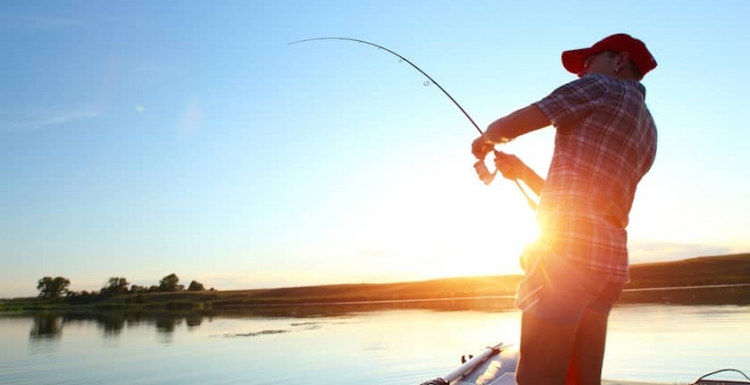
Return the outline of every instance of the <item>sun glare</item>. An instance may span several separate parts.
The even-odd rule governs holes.
[[[415,278],[424,279],[445,277],[520,274],[519,257],[525,245],[536,237],[537,231],[533,213],[513,183],[500,178],[490,186],[485,186],[468,173],[465,180],[453,181],[426,174],[416,181],[412,174],[409,180],[397,181],[390,185],[400,187],[387,189],[379,194],[371,207],[362,209],[363,218],[367,218],[367,233],[371,235],[370,242],[389,251],[398,271],[410,271]],[[462,174],[441,169],[451,175]]]

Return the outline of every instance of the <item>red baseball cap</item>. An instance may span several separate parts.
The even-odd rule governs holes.
[[[578,49],[565,51],[562,54],[562,63],[565,69],[571,73],[578,74],[584,70],[586,59],[590,56],[606,51],[623,52],[627,52],[631,61],[640,72],[643,75],[655,68],[657,64],[653,56],[642,41],[624,33],[609,36],[599,41],[589,48]]]

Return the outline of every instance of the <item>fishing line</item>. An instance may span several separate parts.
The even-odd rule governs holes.
[[[401,60],[409,64],[427,78],[430,82],[438,87],[461,111],[481,135],[483,132],[475,122],[458,102],[436,81],[429,75],[423,71],[423,70],[408,59],[397,53],[387,48],[380,45],[362,40],[352,38],[340,37],[322,37],[316,38],[305,39],[288,43],[289,45],[312,41],[323,40],[340,40],[357,42],[375,47],[379,49],[384,50],[397,57]],[[424,83],[425,86],[429,85],[428,83]]]
[[[397,57],[402,61],[408,64],[418,71],[433,84],[439,88],[459,109],[481,135],[485,134],[460,104],[434,79],[415,64],[405,57],[387,48],[377,44],[358,39],[343,37],[320,37],[318,38],[310,38],[287,43],[290,45],[313,41],[332,40],[336,40],[356,42],[372,46],[385,51]],[[498,170],[497,169],[492,173],[489,172],[484,164],[483,160],[479,160],[474,166],[478,174],[485,184],[490,184],[494,178]],[[529,196],[520,184],[517,178],[514,181],[527,200],[531,208],[535,210],[537,205],[535,201]],[[427,86],[431,83],[425,82],[424,85]],[[498,151],[493,149],[497,157]]]

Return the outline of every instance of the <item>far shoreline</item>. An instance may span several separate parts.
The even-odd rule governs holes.
[[[92,303],[72,305],[61,300],[53,301],[36,298],[18,298],[0,301],[0,314],[11,312],[67,311],[187,311],[208,312],[235,311],[243,308],[352,305],[402,305],[435,302],[469,302],[481,308],[483,300],[487,306],[512,308],[513,297],[520,275],[504,275],[437,279],[424,281],[375,284],[342,284],[245,290],[144,293],[123,295],[102,299]],[[694,258],[678,261],[631,265],[629,281],[617,304],[648,303],[703,304],[750,304],[750,253]]]

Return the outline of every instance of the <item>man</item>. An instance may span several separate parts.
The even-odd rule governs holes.
[[[496,143],[502,143],[551,124],[557,129],[553,158],[545,181],[515,156],[501,153],[496,156],[496,166],[506,178],[523,180],[540,198],[536,217],[540,228],[540,237],[525,249],[521,260],[526,273],[518,288],[516,304],[522,311],[520,357],[516,374],[517,384],[536,385],[573,383],[587,385],[600,384],[608,315],[628,279],[627,224],[637,185],[653,164],[656,150],[656,128],[645,102],[645,90],[640,81],[657,63],[643,42],[626,34],[615,34],[586,48],[562,52],[562,65],[580,78],[562,86],[543,99],[497,120],[472,145],[472,152],[481,161]]]

